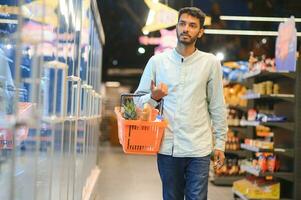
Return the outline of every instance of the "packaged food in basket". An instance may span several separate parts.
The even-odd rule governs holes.
[[[145,102],[143,109],[141,113],[140,119],[144,121],[151,121],[152,115],[152,109],[153,109],[150,104],[146,103]]]

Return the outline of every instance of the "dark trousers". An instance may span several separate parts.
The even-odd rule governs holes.
[[[208,184],[208,180],[210,160],[210,155],[203,157],[183,157],[185,158],[174,157],[166,155],[158,154],[157,157],[157,161],[159,172],[161,179],[163,187],[163,200],[184,200],[184,195],[186,200],[207,200]]]

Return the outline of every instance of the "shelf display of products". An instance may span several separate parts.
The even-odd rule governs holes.
[[[263,178],[254,178],[248,177],[250,178],[239,180],[234,182],[233,186],[233,190],[234,194],[242,199],[279,199],[280,197],[280,183],[278,182],[267,180]]]
[[[240,61],[236,62],[224,62],[223,65],[223,77],[225,85],[233,83],[239,83],[243,81],[243,76],[248,70],[248,62],[244,61]]]
[[[229,153],[233,155],[232,158],[229,158],[229,156],[225,156],[228,158],[225,160],[225,164],[220,169],[216,169],[212,170],[211,179],[212,182],[216,185],[228,186],[232,186],[233,182],[241,179],[245,176],[245,172],[241,167],[241,163],[246,162],[242,159],[240,159],[231,152]],[[239,157],[245,157],[245,155],[241,156]]]
[[[224,93],[226,105],[227,104],[231,106],[237,106],[246,107],[247,105],[247,101],[241,98],[241,97],[245,95],[247,90],[245,86],[243,86],[240,84],[236,84],[229,86],[225,86],[224,89]]]
[[[272,137],[275,135],[273,134],[275,133],[271,132],[271,128],[266,126],[261,125],[257,125],[259,126],[256,126],[256,135],[259,137]]]
[[[225,164],[220,169],[216,169],[214,172],[216,176],[240,176],[245,174],[244,170],[240,167],[242,162],[243,164],[245,161],[241,159],[234,158],[232,159],[226,159]]]
[[[272,153],[256,153],[256,158],[251,161],[249,161],[242,163],[243,168],[247,171],[246,168],[252,168],[257,171],[258,171],[258,175],[260,173],[271,172],[275,172],[279,170],[280,164],[279,158],[278,158]]]
[[[241,164],[241,169],[246,172],[248,178],[234,182],[233,187],[233,192],[234,196],[244,199],[277,199],[282,198],[293,199],[297,199],[300,192],[296,187],[301,184],[299,179],[294,178],[294,175],[299,174],[295,169],[297,163],[300,163],[300,156],[293,157],[295,150],[299,148],[300,144],[300,130],[295,120],[300,119],[300,107],[297,107],[300,97],[298,94],[297,85],[300,84],[299,72],[277,72],[273,59],[266,59],[264,56],[259,59],[254,57],[254,53],[251,53],[249,64],[249,71],[243,75],[246,88],[251,88],[251,90],[246,89],[246,94],[239,96],[247,101],[247,107],[243,113],[238,113],[241,111],[230,111],[230,129],[234,126],[242,126],[246,128],[245,131],[248,135],[240,146],[241,150],[252,153]],[[271,183],[271,187],[265,186],[261,188],[257,182],[264,180],[263,185]],[[273,181],[266,181],[266,178],[271,179]],[[288,190],[285,188],[294,188]]]
[[[236,151],[240,149],[240,145],[239,138],[234,136],[228,132],[228,135],[226,143],[226,151]]]
[[[257,139],[245,139],[243,145],[242,143],[242,148],[253,148],[251,147],[265,150],[269,151],[267,150],[272,150],[274,146],[274,143],[270,141],[265,141]]]
[[[233,132],[229,131],[228,130],[227,137],[226,145],[225,147],[226,151],[236,151],[240,149],[240,143],[239,138],[235,136]]]
[[[102,53],[104,42],[103,29],[95,0],[75,0],[67,2],[55,0],[51,1],[22,1],[9,0],[0,2],[0,12],[1,18],[0,33],[0,188],[0,199],[28,200],[35,199],[80,199],[86,195],[84,188],[89,182],[90,174],[97,169],[96,163],[98,128],[98,124],[101,117],[101,103],[100,94]]]
[[[233,182],[238,180],[242,178],[246,173],[241,169],[240,165],[243,160],[249,153],[240,149],[240,144],[242,140],[241,135],[244,135],[244,131],[240,124],[241,119],[244,118],[247,104],[247,101],[241,98],[247,90],[243,83],[243,74],[248,70],[248,64],[245,62],[225,62],[223,67],[224,77],[224,92],[226,104],[228,105],[228,121],[229,129],[227,135],[227,139],[225,147],[225,151],[227,159],[224,166],[220,169],[214,171],[213,179],[213,183],[217,185],[222,185],[231,186]]]
[[[254,54],[254,52],[250,52],[249,63],[248,65],[249,67],[248,71],[252,73],[267,71],[268,72],[275,72],[276,70],[275,61],[276,60],[272,58],[268,58],[264,55],[257,57]],[[243,77],[246,78],[246,76]]]
[[[240,122],[241,120],[245,119],[245,113],[239,110],[240,109],[231,108],[229,109],[228,110],[228,125],[231,126],[240,126]]]
[[[264,95],[279,94],[279,89],[280,91],[279,85],[276,83],[271,82],[273,81],[263,81],[265,82],[256,83],[258,84],[253,84],[253,92],[259,94]]]

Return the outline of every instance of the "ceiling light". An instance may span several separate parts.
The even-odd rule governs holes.
[[[263,38],[262,41],[263,44],[266,44],[267,43],[267,39],[265,38]]]
[[[12,48],[12,45],[11,44],[7,44],[6,46],[6,50],[7,48],[8,50]]]
[[[205,34],[212,34],[229,35],[242,35],[259,36],[278,36],[278,32],[276,31],[262,31],[244,30],[235,30],[217,29],[205,29]],[[300,37],[301,37],[301,32],[297,32],[297,36]]]
[[[118,65],[118,60],[114,59],[112,62],[112,63],[114,66]]]
[[[144,35],[148,35],[149,33],[150,32],[144,30],[142,31]]]
[[[138,51],[140,54],[144,54],[145,53],[145,49],[143,47],[139,47],[138,50]]]
[[[150,10],[148,14],[147,21],[146,20],[146,25],[152,24],[154,20],[155,14],[156,13],[152,10]]]
[[[220,19],[223,20],[240,21],[255,21],[272,22],[282,22],[286,21],[291,18],[272,17],[261,17],[245,16],[220,16]],[[294,18],[295,22],[301,22],[301,18]]]

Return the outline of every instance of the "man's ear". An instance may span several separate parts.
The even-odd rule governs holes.
[[[201,28],[198,35],[198,38],[201,38],[203,36],[204,32],[204,28]]]

